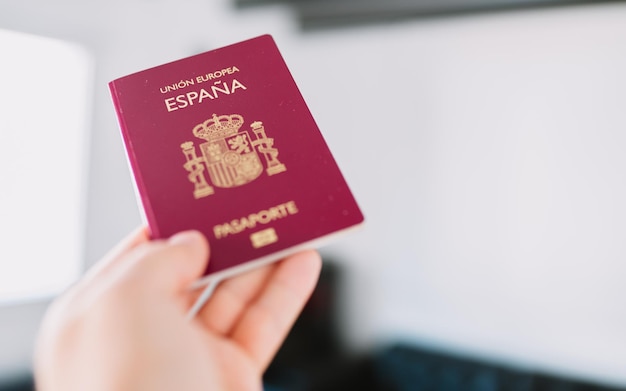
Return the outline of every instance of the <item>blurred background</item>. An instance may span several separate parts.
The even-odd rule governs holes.
[[[281,1],[239,0],[136,0],[82,1],[5,0],[0,3],[0,371],[0,390],[31,390],[31,356],[37,327],[50,300],[142,221],[106,83],[129,73],[266,33],[273,35],[366,217],[366,228],[320,250],[327,263],[315,294],[266,376],[267,390],[626,390],[626,174],[626,2],[471,0],[303,0]]]

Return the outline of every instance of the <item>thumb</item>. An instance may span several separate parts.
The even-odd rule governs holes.
[[[176,262],[175,273],[176,276],[174,288],[178,290],[184,290],[188,289],[189,285],[202,276],[206,268],[209,258],[209,245],[204,235],[198,231],[184,231],[171,237],[168,241],[169,244],[184,254],[180,254],[186,259],[181,259],[180,262]]]
[[[137,278],[141,279],[144,285],[150,285],[152,289],[164,290],[168,292],[183,292],[197,279],[202,276],[207,264],[209,256],[209,247],[206,239],[199,231],[183,231],[166,240],[149,243],[147,249],[138,254],[134,269]]]

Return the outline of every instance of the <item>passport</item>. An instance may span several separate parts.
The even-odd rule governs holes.
[[[109,87],[141,209],[152,239],[166,238],[182,230],[199,229],[207,238],[211,247],[211,257],[204,276],[227,277],[282,258],[301,249],[318,247],[335,236],[362,225],[364,217],[287,66],[273,38],[269,34],[137,72],[111,81]]]

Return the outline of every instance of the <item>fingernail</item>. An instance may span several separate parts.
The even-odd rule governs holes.
[[[186,231],[182,231],[170,237],[169,242],[173,244],[190,244],[195,245],[205,240],[204,235],[200,232],[196,230],[190,230]]]

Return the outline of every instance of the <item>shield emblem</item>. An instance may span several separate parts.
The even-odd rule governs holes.
[[[214,139],[200,145],[201,150],[207,165],[209,176],[213,184],[218,187],[225,188],[237,187],[248,183],[259,177],[263,170],[262,164],[256,150],[253,146],[251,140],[247,131],[242,131],[235,134],[227,136],[222,138]]]

